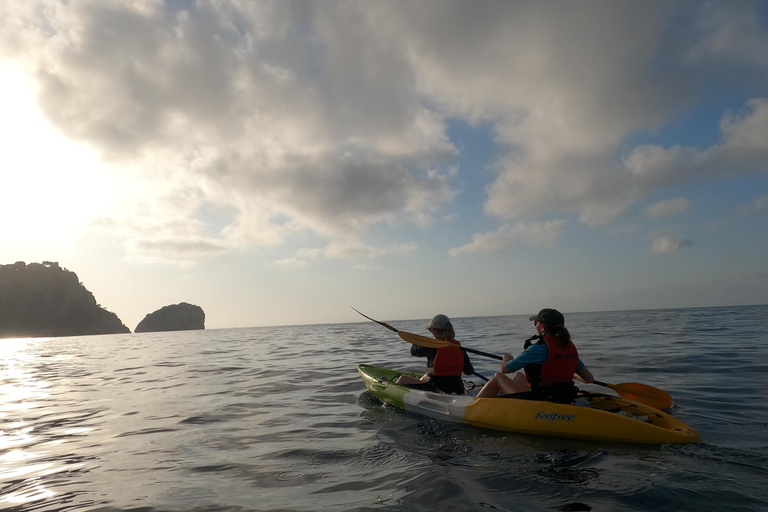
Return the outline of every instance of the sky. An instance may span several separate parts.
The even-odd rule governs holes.
[[[365,321],[350,306],[380,320],[530,314],[548,306],[567,312],[768,304],[768,4],[758,1],[385,1],[0,0],[0,263],[55,261],[73,272],[103,307],[115,313],[132,330],[145,315],[171,303],[188,302],[204,308],[207,328],[219,328]]]

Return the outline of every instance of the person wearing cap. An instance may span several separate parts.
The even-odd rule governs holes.
[[[585,383],[594,382],[594,377],[579,358],[577,350],[565,325],[565,317],[555,309],[545,308],[528,320],[533,321],[538,334],[527,340],[523,352],[515,358],[508,354],[504,354],[501,366],[501,373],[496,373],[478,393],[477,397],[493,397],[500,393],[511,394],[532,391],[546,398],[556,401],[570,402],[574,398],[577,391],[573,383],[574,378]],[[504,374],[517,372],[522,368],[525,373],[515,373],[513,379]],[[537,343],[531,344],[532,339],[538,339]]]
[[[419,379],[406,375],[401,375],[395,383],[419,389],[441,392],[447,394],[461,394],[465,393],[464,384],[461,377],[462,373],[469,375],[474,374],[474,368],[466,352],[460,349],[460,342],[455,339],[455,332],[450,320],[446,315],[438,314],[432,318],[427,328],[436,339],[444,340],[456,345],[456,348],[446,347],[436,349],[412,344],[410,351],[412,356],[421,357],[427,357],[427,372]]]

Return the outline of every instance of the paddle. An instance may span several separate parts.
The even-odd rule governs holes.
[[[593,383],[595,384],[612,389],[618,393],[621,397],[648,405],[660,410],[666,410],[673,404],[673,398],[669,394],[662,390],[645,384],[632,382],[628,383],[612,384],[596,380]]]
[[[611,384],[595,380],[595,384],[612,389],[621,397],[651,406],[660,410],[667,410],[672,404],[673,400],[671,396],[663,390],[645,384],[632,382],[616,384]],[[456,346],[446,341],[423,336],[398,330],[388,324],[375,320],[352,308],[361,315],[394,331],[404,340],[410,343],[431,348],[455,347]],[[462,346],[460,350],[499,360],[504,359],[500,356],[472,349]],[[485,380],[484,376],[477,375]]]
[[[427,337],[399,330],[388,324],[374,319],[349,306],[360,315],[385,327],[395,332],[404,340],[410,343],[431,348],[445,348],[443,347],[457,348],[456,345],[446,341]],[[477,353],[481,355],[502,359],[501,357],[461,347],[461,349],[467,352]],[[477,372],[473,372],[474,375],[486,381],[490,380]]]

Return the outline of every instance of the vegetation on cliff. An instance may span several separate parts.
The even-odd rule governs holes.
[[[101,307],[92,294],[80,283],[76,274],[60,267],[56,262],[30,263],[19,262],[9,265],[0,265],[0,338],[17,337],[70,336],[105,334],[129,333],[130,331],[115,314]]]

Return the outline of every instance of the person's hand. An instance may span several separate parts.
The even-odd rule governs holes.
[[[504,354],[502,359],[501,368],[502,373],[509,373],[509,371],[506,366],[507,363],[513,359],[513,356],[509,354]]]

